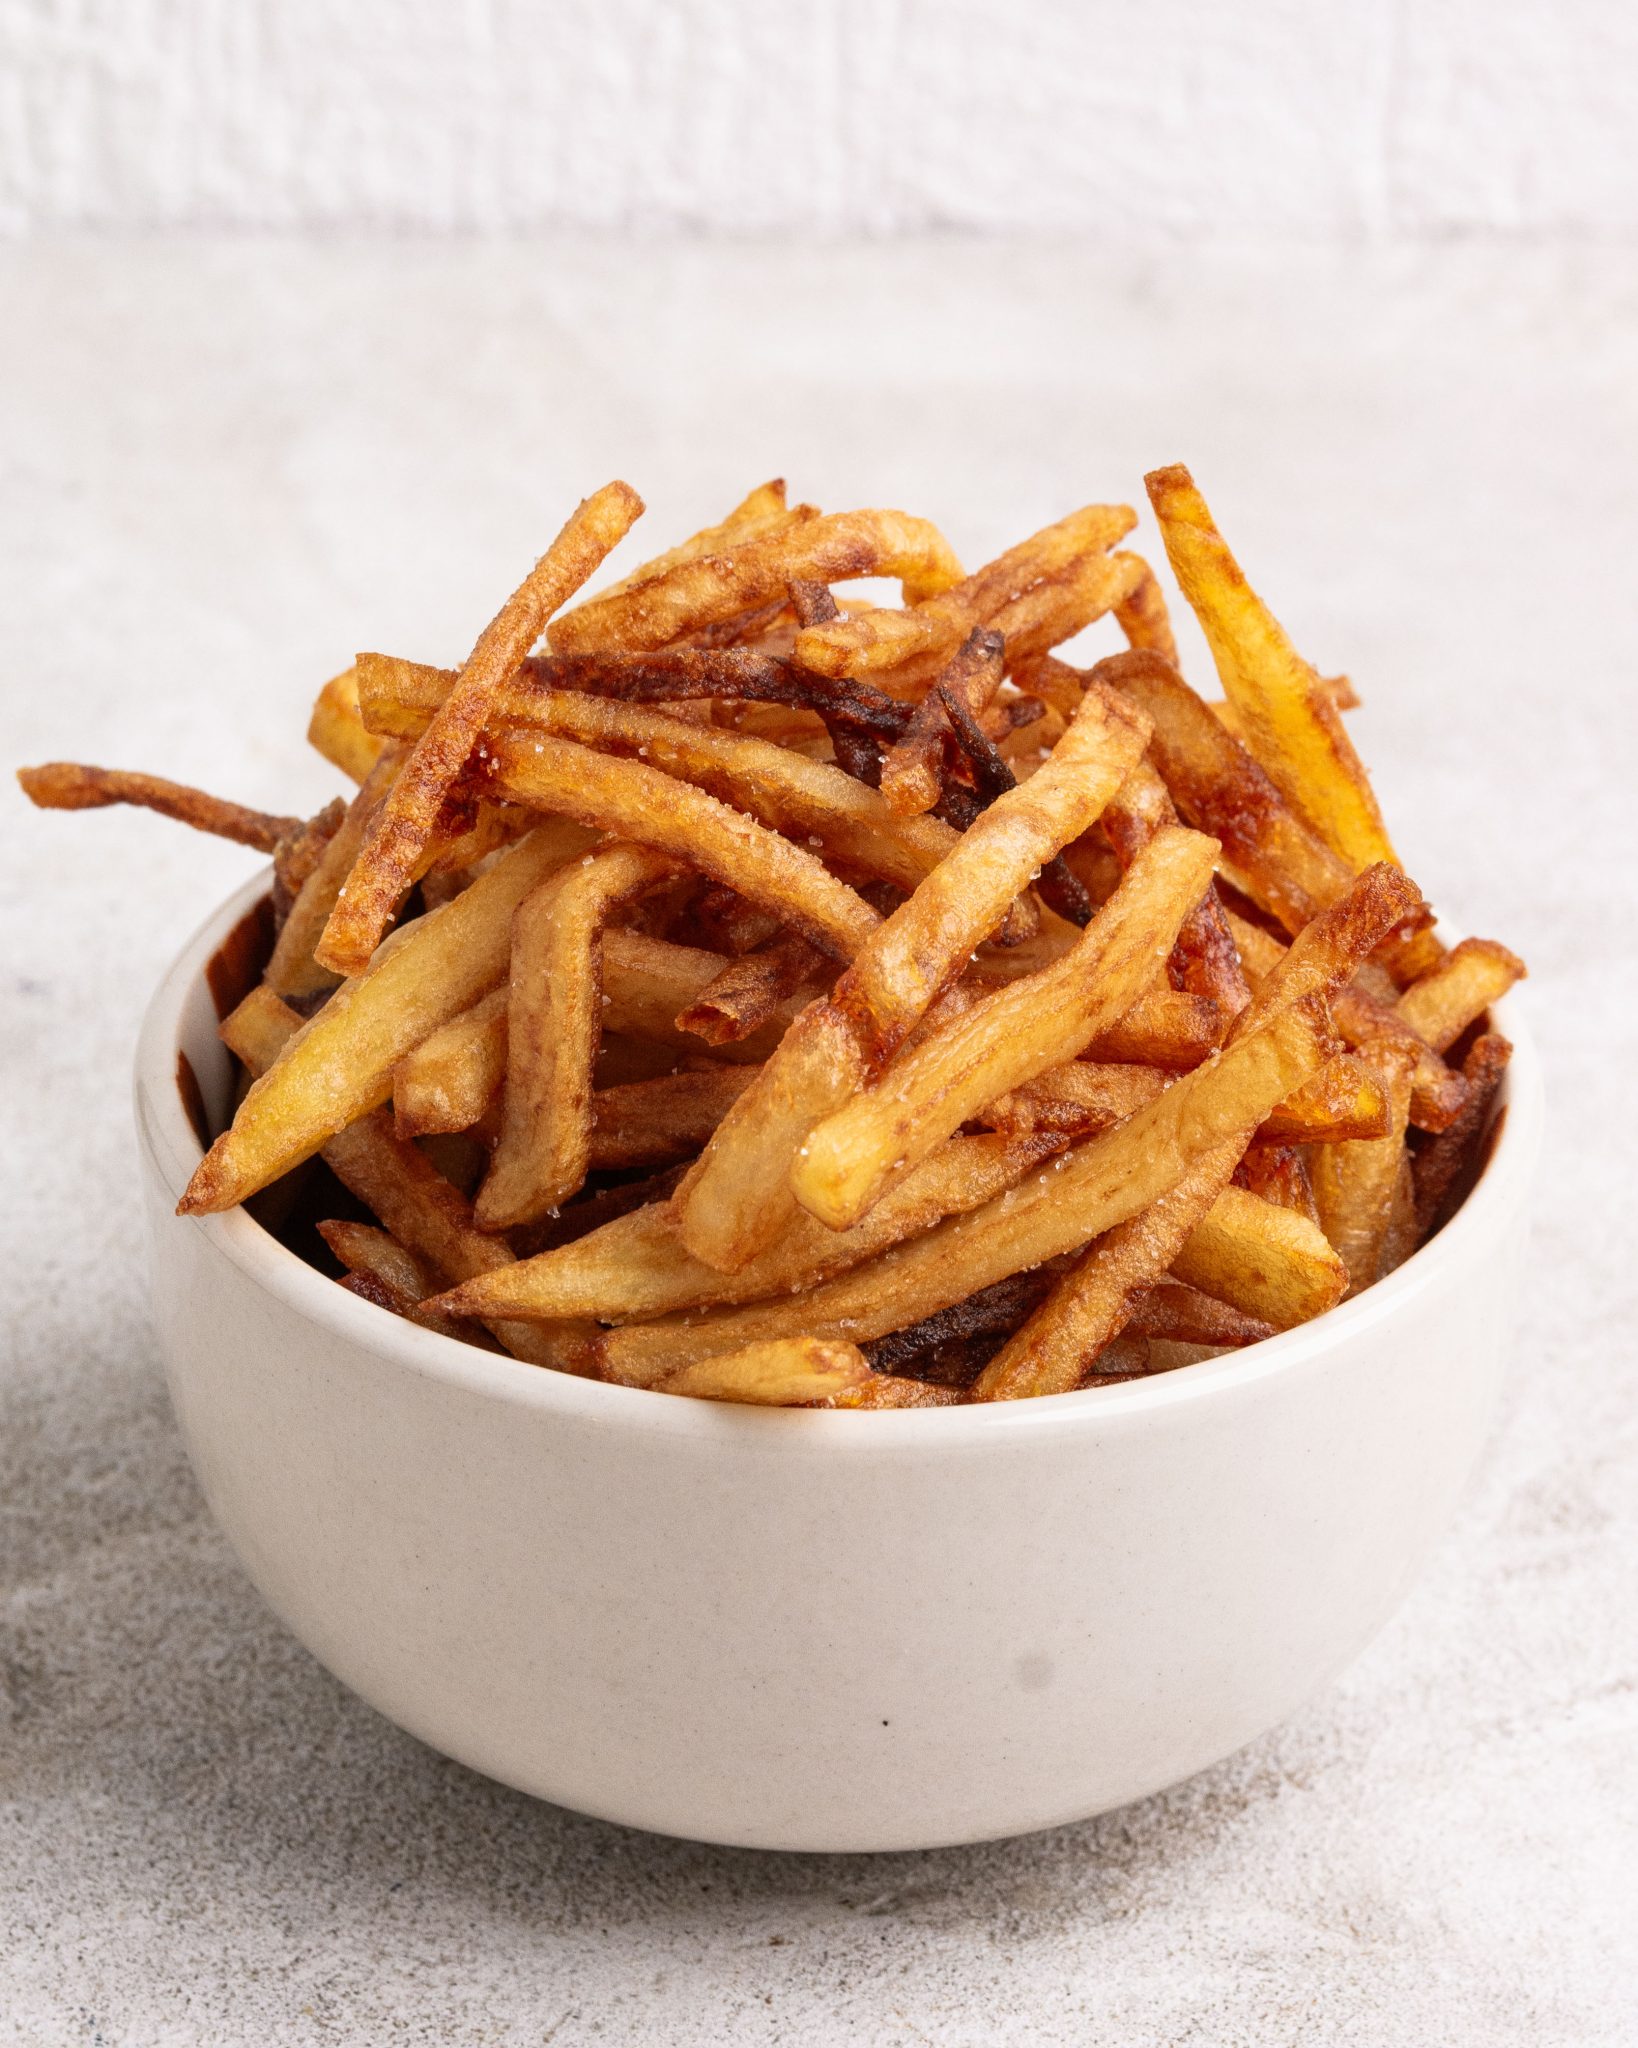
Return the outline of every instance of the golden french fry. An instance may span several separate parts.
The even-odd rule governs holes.
[[[1150,565],[1135,555],[1124,558],[1141,564],[1141,573],[1128,595],[1115,605],[1116,620],[1131,647],[1154,651],[1175,667],[1178,663],[1178,654],[1164,594]]]
[[[557,738],[510,732],[496,735],[489,744],[489,764],[495,789],[530,807],[572,817],[688,863],[803,930],[827,950],[849,959],[879,926],[878,914],[812,854],[698,788],[637,760],[618,758]]]
[[[137,771],[105,769],[81,763],[55,762],[16,770],[19,785],[37,808],[60,810],[79,810],[124,805],[149,809],[208,834],[223,837],[271,854],[282,841],[301,831],[304,821],[297,817],[269,814],[166,779]]]
[[[953,1137],[880,1202],[865,1221],[849,1232],[835,1233],[800,1212],[777,1244],[733,1275],[723,1274],[688,1255],[663,1203],[633,1211],[580,1238],[460,1289],[461,1313],[499,1313],[558,1321],[590,1316],[613,1322],[649,1318],[680,1310],[791,1295],[854,1266],[948,1217],[976,1209],[1013,1186],[1062,1146],[1057,1137]]]
[[[778,1014],[782,1005],[803,989],[811,992],[828,978],[826,957],[798,932],[781,932],[765,945],[731,962],[676,1016],[677,1027],[719,1047],[750,1037]]]
[[[696,1154],[757,1071],[744,1065],[682,1072],[600,1089],[591,1097],[590,1169],[600,1171],[662,1166]]]
[[[902,733],[883,757],[880,775],[880,793],[894,814],[907,817],[930,812],[943,796],[946,749],[951,737],[951,727],[942,692],[955,691],[974,717],[989,706],[1003,680],[1004,641],[999,634],[975,626],[934,680]]]
[[[1416,1055],[1398,1037],[1387,1037],[1362,1053],[1376,1065],[1389,1101],[1389,1129],[1381,1138],[1316,1146],[1312,1155],[1312,1180],[1320,1224],[1349,1271],[1349,1294],[1361,1292],[1379,1277],[1406,1154],[1404,1142]]]
[[[1276,1144],[1353,1141],[1384,1137],[1390,1128],[1390,1105],[1381,1079],[1369,1062],[1343,1053],[1329,1061],[1284,1103],[1277,1106],[1259,1129],[1259,1138]]]
[[[714,1400],[773,1406],[835,1406],[839,1398],[865,1385],[873,1375],[859,1348],[846,1341],[797,1336],[752,1344],[729,1353],[691,1361],[654,1383],[659,1391]]]
[[[610,1332],[603,1344],[603,1368],[610,1377],[644,1385],[669,1364],[768,1337],[802,1333],[843,1334],[860,1343],[907,1326],[1015,1272],[1074,1250],[1156,1200],[1215,1145],[1255,1124],[1322,1062],[1330,1042],[1305,1006],[1280,1013],[1266,1027],[1226,1049],[1215,1062],[1175,1081],[1158,1099],[1109,1132],[1060,1155],[1031,1182],[794,1298],[722,1310],[697,1319],[668,1317]]]
[[[1242,724],[1247,745],[1281,792],[1355,872],[1376,862],[1398,863],[1364,767],[1343,726],[1332,695],[1252,589],[1222,537],[1187,468],[1175,465],[1152,472],[1145,481],[1173,570],[1204,631],[1227,696]]]
[[[331,1135],[321,1150],[326,1165],[408,1251],[431,1266],[441,1282],[460,1281],[513,1262],[507,1246],[475,1229],[469,1203],[416,1146],[395,1136],[389,1117],[375,1110]],[[297,1036],[299,1019],[265,984],[254,990],[222,1025],[221,1038],[252,1073],[265,1079]],[[556,1325],[485,1318],[486,1325],[517,1358],[582,1374],[593,1368],[590,1325]]]
[[[1127,1329],[1157,1342],[1190,1344],[1218,1348],[1241,1348],[1275,1334],[1272,1325],[1181,1282],[1165,1279],[1149,1288],[1137,1302]]]
[[[1110,1127],[1160,1094],[1169,1076],[1147,1065],[1103,1063],[1077,1059],[1067,1062],[987,1104],[982,1120],[993,1129],[1019,1135],[1053,1132],[1072,1139],[1094,1135]]]
[[[1263,975],[1249,1005],[1234,1022],[1234,1033],[1254,1029],[1278,1007],[1315,995],[1326,997],[1349,980],[1385,937],[1414,918],[1421,901],[1418,889],[1396,866],[1384,863],[1363,870],[1331,907],[1309,919],[1269,971]]]
[[[1227,1186],[1171,1264],[1175,1277],[1280,1329],[1292,1327],[1326,1311],[1342,1299],[1348,1285],[1348,1271],[1315,1220],[1300,1209],[1266,1200],[1241,1188]]]
[[[1397,1018],[1441,1054],[1526,972],[1523,961],[1496,941],[1468,938],[1460,942],[1439,964],[1404,991],[1394,1008]]]
[[[569,1198],[584,1182],[591,1156],[593,1070],[603,1027],[601,933],[611,914],[675,872],[673,862],[642,848],[620,845],[604,848],[546,879],[520,903],[513,915],[507,1024],[507,1071],[499,1139],[475,1206],[479,1226],[493,1231],[531,1223]]]
[[[975,1400],[1017,1399],[1071,1391],[1127,1323],[1141,1295],[1161,1277],[1228,1182],[1244,1148],[1244,1132],[1221,1143],[1196,1160],[1179,1182],[1143,1209],[1101,1236],[982,1372],[971,1391]]]
[[[362,784],[379,756],[383,744],[381,738],[367,729],[362,720],[357,673],[351,668],[328,680],[316,698],[307,733],[308,742],[327,760],[357,784]]]
[[[479,638],[455,688],[447,696],[404,765],[366,841],[318,950],[321,964],[346,975],[360,975],[380,941],[401,896],[414,879],[441,810],[482,731],[495,692],[520,665],[548,621],[618,543],[644,508],[631,487],[616,481],[582,502],[543,556]]]
[[[1062,573],[1080,555],[1102,553],[1132,529],[1136,516],[1128,506],[1087,506],[1037,533],[944,592],[902,610],[874,609],[851,619],[804,625],[796,640],[796,658],[815,671],[835,678],[894,668],[915,657],[947,654],[974,628],[990,623],[1002,606],[1044,578]]]
[[[439,1290],[439,1282],[432,1270],[387,1233],[375,1226],[352,1221],[321,1221],[317,1226],[320,1236],[348,1271],[343,1283],[360,1296],[448,1337],[482,1346],[489,1343],[484,1331],[474,1323],[445,1316],[422,1305]]]
[[[640,565],[627,576],[597,593],[594,601],[614,597],[687,563],[819,516],[815,507],[803,505],[787,509],[786,481],[780,477],[757,486],[718,524],[702,529],[683,542]]]
[[[374,817],[402,763],[405,750],[401,743],[387,742],[367,770],[341,824],[300,889],[279,932],[265,972],[265,980],[280,996],[297,1001],[337,987],[340,977],[317,963],[315,953],[324,929]]]
[[[1306,1154],[1301,1146],[1256,1137],[1248,1147],[1235,1173],[1235,1185],[1268,1202],[1291,1210],[1319,1225]]]
[[[871,1086],[811,1131],[793,1163],[790,1186],[804,1208],[838,1230],[859,1220],[889,1183],[994,1099],[1062,1065],[1130,1009],[1168,953],[1182,920],[1210,880],[1217,842],[1180,828],[1169,828],[1146,846],[1073,950],[1049,968],[997,990],[883,1068]]]
[[[365,973],[336,992],[245,1097],[230,1129],[219,1137],[197,1169],[178,1207],[182,1214],[210,1213],[231,1207],[314,1152],[335,1132],[388,1099],[392,1067],[415,1045],[498,983],[505,973],[512,913],[524,894],[592,844],[590,835],[565,821],[538,827],[453,901],[409,925],[375,956]]]
[[[618,595],[591,599],[554,623],[549,640],[555,653],[589,652],[612,646],[634,651],[662,647],[690,631],[752,610],[777,596],[783,601],[792,580],[831,582],[874,576],[897,578],[908,601],[933,595],[960,580],[960,564],[937,527],[899,512],[873,509],[820,516],[718,553],[688,560]]]

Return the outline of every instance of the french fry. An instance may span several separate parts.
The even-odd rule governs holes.
[[[1369,1061],[1341,1053],[1329,1061],[1284,1103],[1276,1106],[1259,1130],[1259,1137],[1274,1143],[1303,1143],[1355,1141],[1384,1137],[1390,1129],[1391,1109],[1382,1080]]]
[[[1235,1172],[1235,1185],[1268,1202],[1292,1210],[1319,1225],[1306,1154],[1301,1146],[1254,1137]]]
[[[815,507],[803,505],[788,509],[785,479],[775,478],[752,489],[719,524],[702,529],[683,542],[640,565],[627,576],[597,593],[598,598],[611,598],[687,563],[818,516]]]
[[[351,1291],[427,1328],[465,1342],[484,1344],[488,1341],[481,1328],[470,1322],[448,1317],[422,1306],[426,1299],[437,1292],[440,1284],[427,1266],[382,1229],[358,1222],[333,1220],[318,1223],[320,1237],[348,1271]]]
[[[1421,899],[1415,886],[1397,867],[1383,862],[1365,870],[1330,908],[1310,919],[1261,980],[1249,1005],[1234,1022],[1235,1033],[1254,1029],[1278,1007],[1312,996],[1327,996],[1350,979],[1384,938],[1414,918]]]
[[[1511,1044],[1494,1032],[1482,1034],[1473,1042],[1462,1067],[1467,1092],[1459,1113],[1444,1130],[1421,1145],[1412,1158],[1412,1189],[1415,1231],[1419,1241],[1442,1227],[1469,1190],[1482,1164],[1483,1141],[1490,1125],[1495,1098],[1511,1057]]]
[[[868,510],[822,516],[715,554],[692,559],[615,596],[592,599],[555,622],[549,638],[553,653],[582,653],[617,646],[633,652],[662,647],[691,630],[745,613],[779,595],[796,579],[830,583],[868,576],[896,577],[909,601],[931,596],[960,580],[960,565],[943,536],[928,522],[894,511]]]
[[[323,1160],[345,1187],[374,1212],[389,1233],[413,1255],[431,1266],[441,1282],[461,1281],[512,1263],[512,1253],[499,1241],[475,1229],[470,1206],[415,1145],[397,1137],[387,1116],[374,1110],[334,1133],[322,1147]],[[253,991],[222,1024],[222,1040],[259,1080],[267,1078],[298,1034],[299,1018],[264,984]],[[594,1365],[589,1325],[554,1325],[485,1318],[486,1325],[512,1354],[528,1362],[584,1374]]]
[[[481,734],[495,692],[515,672],[549,620],[617,544],[643,510],[642,501],[630,487],[616,481],[582,502],[550,547],[479,638],[455,688],[446,697],[404,765],[366,841],[318,949],[320,964],[347,975],[360,975],[382,937],[399,899],[412,881],[443,806]]]
[[[356,784],[362,784],[381,753],[382,739],[365,727],[361,714],[357,671],[349,669],[330,679],[318,693],[308,727],[307,738],[316,751]]]
[[[697,1152],[756,1073],[754,1066],[730,1066],[677,1073],[599,1090],[591,1096],[588,1165],[595,1172],[667,1165]]]
[[[1361,1292],[1379,1277],[1405,1158],[1405,1140],[1415,1055],[1395,1036],[1366,1049],[1379,1071],[1390,1105],[1389,1130],[1380,1138],[1317,1146],[1312,1155],[1312,1179],[1320,1224],[1349,1271],[1349,1294]]]
[[[1066,570],[1078,556],[1106,551],[1131,530],[1136,518],[1130,507],[1093,505],[1084,508],[1036,534],[945,591],[899,611],[877,608],[858,617],[826,624],[805,620],[796,642],[796,657],[807,667],[827,676],[844,677],[897,667],[914,657],[939,656],[952,651],[974,628],[988,624],[1005,604],[1038,582]]]
[[[1216,842],[1174,827],[1147,846],[1073,951],[1053,966],[997,990],[923,1042],[892,1061],[869,1088],[811,1131],[791,1169],[791,1188],[804,1208],[835,1229],[845,1229],[858,1221],[896,1175],[913,1166],[989,1102],[1062,1065],[1129,1009],[1168,952],[1184,916],[1210,880]]]
[[[1142,1294],[1160,1278],[1227,1184],[1244,1147],[1246,1134],[1237,1134],[1201,1155],[1172,1189],[1101,1236],[978,1377],[972,1392],[975,1400],[1013,1399],[1072,1391],[1097,1357],[1125,1326]]]
[[[1008,1190],[1062,1147],[1059,1138],[980,1136],[953,1138],[880,1202],[863,1223],[846,1233],[832,1232],[801,1212],[778,1244],[730,1276],[688,1255],[666,1209],[658,1204],[624,1215],[587,1235],[459,1289],[457,1314],[497,1313],[555,1321],[592,1316],[620,1323],[711,1305],[725,1305],[790,1295],[856,1266],[948,1217],[976,1209]]]
[[[533,808],[568,816],[689,863],[802,929],[828,951],[849,959],[881,923],[877,913],[812,854],[703,791],[639,760],[612,757],[571,741],[516,732],[497,735],[489,745],[488,766],[495,791]]]
[[[730,1353],[692,1361],[655,1383],[659,1391],[699,1398],[771,1406],[836,1406],[841,1398],[864,1386],[873,1375],[859,1348],[846,1341],[791,1337],[750,1345]]]
[[[123,805],[149,809],[210,835],[226,838],[271,855],[283,841],[302,831],[303,819],[263,812],[182,784],[137,771],[107,769],[75,762],[55,762],[16,770],[20,787],[38,809],[81,810]]]
[[[286,918],[292,904],[344,821],[348,806],[345,800],[338,797],[330,801],[292,833],[281,838],[273,850],[275,919]]]
[[[232,1206],[318,1150],[327,1138],[388,1098],[392,1068],[413,1046],[497,984],[505,973],[512,911],[531,888],[591,846],[591,836],[567,822],[539,826],[452,902],[414,922],[377,954],[364,974],[337,991],[241,1102],[232,1127],[218,1138],[196,1171],[178,1207],[181,1214],[212,1213]]]
[[[667,1365],[768,1337],[803,1333],[844,1334],[861,1343],[908,1325],[1010,1274],[1080,1248],[1157,1199],[1215,1145],[1255,1124],[1318,1066],[1328,1050],[1328,1040],[1305,1006],[1282,1012],[1265,1027],[1224,1051],[1213,1064],[1181,1078],[1152,1103],[1109,1132],[1061,1155],[1029,1183],[794,1298],[751,1304],[692,1319],[669,1317],[612,1331],[602,1342],[602,1365],[608,1377],[645,1385]]]
[[[1186,467],[1175,465],[1152,472],[1145,481],[1173,570],[1204,631],[1227,697],[1242,723],[1248,747],[1282,793],[1354,872],[1378,862],[1398,863],[1367,776],[1329,692],[1252,589],[1214,522]]]
[[[697,1036],[716,1047],[747,1038],[774,1018],[783,1003],[803,989],[811,990],[826,977],[827,958],[798,932],[782,932],[761,948],[730,963],[677,1017],[678,1028]]]
[[[991,1128],[1019,1135],[1053,1132],[1072,1139],[1096,1135],[1160,1095],[1168,1077],[1149,1065],[1105,1063],[1076,1059],[1057,1067],[988,1103],[982,1118]]]
[[[362,780],[340,826],[299,891],[278,934],[264,977],[280,996],[297,1001],[332,990],[341,978],[317,963],[315,953],[322,934],[375,815],[402,763],[405,750],[400,743],[384,743]]]
[[[1397,1018],[1437,1052],[1443,1052],[1526,972],[1523,961],[1499,943],[1481,938],[1462,940],[1442,961],[1402,993],[1394,1009]]]
[[[990,704],[1003,679],[1004,641],[1000,635],[975,626],[936,679],[901,734],[882,759],[880,792],[895,815],[912,816],[932,810],[943,794],[945,756],[952,734],[943,692],[951,691],[975,717]]]
[[[1066,840],[1084,831],[1143,750],[1148,724],[1101,693],[1088,696],[1042,774],[990,805],[939,866],[876,932],[838,983],[832,1003],[807,1010],[719,1128],[675,1199],[683,1241],[695,1256],[723,1271],[736,1270],[776,1240],[797,1207],[788,1171],[798,1146],[817,1122],[839,1107],[864,1078],[869,1063],[889,1056],[968,961],[978,942],[998,924],[1010,902]]]
[[[1178,654],[1164,594],[1150,565],[1138,557],[1126,557],[1141,564],[1141,572],[1128,595],[1114,607],[1117,622],[1131,647],[1154,651],[1174,667],[1178,666]]]
[[[513,913],[507,1024],[507,1073],[499,1140],[476,1203],[479,1227],[495,1231],[532,1222],[576,1193],[586,1177],[591,1155],[593,1071],[603,1026],[601,933],[611,914],[675,872],[671,861],[636,846],[611,845],[542,881]]]
[[[1348,1289],[1348,1271],[1315,1219],[1299,1209],[1263,1199],[1237,1186],[1226,1187],[1172,1262],[1173,1276],[1279,1329],[1294,1327],[1334,1307]]]
[[[1136,1303],[1126,1328],[1151,1340],[1223,1348],[1241,1348],[1275,1334],[1272,1325],[1179,1281],[1163,1280],[1149,1288]]]
[[[1290,805],[1256,761],[1215,717],[1208,706],[1158,654],[1136,649],[1098,663],[1091,675],[1121,692],[1153,722],[1152,757],[1185,821],[1221,840],[1225,859],[1255,899],[1293,933],[1347,892],[1353,872]]]

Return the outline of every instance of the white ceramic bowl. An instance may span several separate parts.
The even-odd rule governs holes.
[[[238,1212],[183,1221],[172,1210],[201,1152],[177,1085],[178,1051],[192,1063],[214,1123],[225,1118],[229,1081],[205,964],[267,887],[259,877],[187,945],[151,1003],[137,1055],[136,1106],[151,1232],[155,1308],[176,1414],[211,1509],[274,1612],[335,1675],[393,1720],[450,1756],[531,1793],[626,1824],[734,1845],[854,1852],[952,1844],[1043,1828],[1111,1808],[1186,1778],[1279,1722],[1361,1650],[1404,1596],[1476,1462],[1503,1369],[1542,1115],[1534,1050],[1512,1007],[1500,1019],[1515,1046],[1504,1126],[1480,1185],[1448,1228],[1387,1281],[1304,1329],[1144,1383],[997,1406],[872,1414],[743,1410],[561,1376],[455,1343],[354,1299]]]

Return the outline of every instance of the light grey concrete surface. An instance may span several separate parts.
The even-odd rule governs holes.
[[[1409,866],[1454,917],[1527,953],[1553,1116],[1529,1288],[1505,1415],[1461,1517],[1402,1613],[1346,1676],[1278,1733],[1170,1795],[1051,1835],[964,1851],[837,1860],[737,1853],[643,1837],[529,1802],[432,1755],[342,1692],[267,1616],[207,1519],[170,1422],[145,1306],[126,1080],[139,1006],[174,948],[252,860],[142,815],[42,817],[0,800],[6,1124],[0,1515],[0,2042],[118,2044],[923,2042],[1616,2048],[1637,2038],[1638,1441],[1631,1236],[1638,503],[1638,258],[1594,251],[1116,258],[947,243],[850,253],[87,243],[0,256],[0,671],[7,763],[66,755],[158,768],[279,809],[313,805],[334,783],[300,741],[312,690],[360,645],[455,659],[578,494],[618,471],[646,492],[657,537],[697,524],[773,470],[822,503],[897,502],[938,516],[970,559],[1091,495],[1137,495],[1145,466],[1188,458],[1245,559],[1315,660],[1356,677],[1359,734]]]

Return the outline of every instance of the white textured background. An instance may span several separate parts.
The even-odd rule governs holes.
[[[416,230],[575,227],[850,234],[942,228],[1196,237],[1255,234],[1439,237],[1463,232],[1622,238],[1638,232],[1638,9],[1627,0],[858,0],[79,0],[0,0],[0,232],[71,226],[387,227]]]

